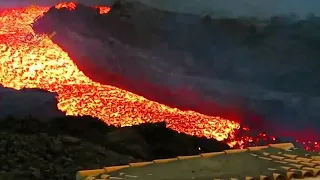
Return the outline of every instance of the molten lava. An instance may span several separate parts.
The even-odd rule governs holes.
[[[188,134],[210,138],[214,138],[221,141],[226,139],[229,145],[240,147],[248,143],[255,143],[256,139],[246,136],[236,136],[236,132],[240,129],[240,124],[220,117],[214,117],[205,115],[192,111],[184,111],[166,106],[146,99],[145,98],[115,87],[101,84],[92,81],[81,72],[66,53],[48,38],[46,38],[39,43],[36,38],[25,42],[25,38],[32,30],[29,24],[33,23],[34,19],[48,10],[48,7],[35,7],[31,8],[8,9],[0,12],[0,82],[3,86],[13,88],[18,90],[24,88],[40,88],[53,92],[57,92],[58,108],[68,115],[77,115],[75,116],[89,115],[103,120],[106,124],[110,124],[118,126],[129,126],[147,122],[166,122],[168,127],[174,130]],[[62,3],[54,7],[59,8],[67,8],[71,10],[77,7],[75,3]],[[106,13],[111,9],[107,7],[94,7],[99,9],[101,14]],[[266,134],[261,134],[256,138],[265,139]],[[272,137],[268,138],[272,140],[276,140]]]

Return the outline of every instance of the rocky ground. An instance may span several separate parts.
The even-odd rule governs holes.
[[[49,119],[59,117],[63,117],[66,115],[57,108],[57,98],[56,100],[57,93],[47,91],[39,89],[25,89],[17,90],[10,88],[3,87],[0,83],[0,121],[6,117],[10,115],[15,118],[19,118],[31,116],[43,121],[47,121]],[[38,110],[41,109],[41,111]]]
[[[0,121],[0,180],[21,179],[50,179],[62,180],[75,179],[75,173],[79,170],[99,168],[107,166],[126,164],[131,162],[146,161],[154,159],[174,157],[180,155],[193,155],[203,152],[222,151],[230,147],[217,141],[194,137],[178,133],[166,128],[164,123],[154,124],[146,124],[130,127],[118,128],[106,125],[99,120],[88,117],[63,117],[44,123],[32,118],[24,119],[18,119],[8,118],[4,121]]]

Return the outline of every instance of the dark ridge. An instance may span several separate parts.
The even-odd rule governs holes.
[[[149,123],[127,127],[119,128],[112,126],[108,126],[101,120],[87,116],[79,117],[68,116],[61,118],[56,118],[46,122],[40,121],[31,117],[23,119],[16,119],[9,117],[5,120],[0,120],[0,132],[3,132],[17,134],[39,134],[44,133],[53,136],[69,136],[76,137],[88,142],[101,145],[109,149],[135,157],[150,160],[157,158],[164,158],[175,157],[179,155],[193,155],[206,152],[216,151],[220,151],[231,148],[227,145],[214,139],[198,138],[200,137],[191,136],[168,129],[164,123],[149,124]],[[139,147],[143,151],[147,151],[147,154],[139,155],[139,151],[130,150],[130,146]]]
[[[68,116],[66,117],[49,120],[45,122],[32,118],[19,119],[9,118],[0,121],[0,179],[40,179],[58,179],[73,180],[75,174],[78,170],[101,168],[106,166],[121,165],[133,162],[148,161],[155,159],[170,158],[182,155],[195,155],[203,152],[222,151],[230,148],[229,146],[215,140],[194,137],[168,129],[164,123],[150,124],[143,124],[135,126],[119,128],[108,126],[99,119],[88,117],[72,117]]]

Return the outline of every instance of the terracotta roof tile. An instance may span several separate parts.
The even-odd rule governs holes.
[[[255,147],[247,147],[247,149],[251,151],[255,151],[267,148],[269,146],[257,146]]]
[[[171,158],[167,159],[159,159],[152,161],[155,163],[168,163],[169,162],[178,160],[178,158]]]
[[[103,179],[140,180],[157,180],[164,179],[168,180],[187,179],[211,179],[256,180],[268,180],[270,179],[279,180],[314,177],[319,176],[320,172],[320,161],[319,154],[295,148],[291,143],[284,143],[282,144],[273,144],[269,146],[252,147],[242,150],[228,150],[221,152],[206,153],[194,156],[179,156],[176,158],[155,160],[151,162],[134,163],[124,166],[105,167],[104,169],[81,171],[77,172],[77,180],[99,180]]]
[[[311,158],[315,160],[320,161],[320,155],[318,156],[311,156]]]
[[[179,159],[177,160],[182,160],[196,158],[200,158],[203,156],[199,155],[196,155],[192,156],[180,156],[176,157]]]
[[[223,154],[226,154],[226,152],[213,152],[211,153],[204,153],[200,154],[202,158],[203,157],[210,157]]]
[[[129,166],[132,167],[139,167],[154,163],[155,162],[138,162],[136,163],[130,163]]]
[[[285,150],[294,148],[294,145],[291,143],[280,143],[278,144],[270,144],[269,146],[271,147],[285,149]]]
[[[229,150],[225,150],[224,152],[227,154],[236,153],[240,153],[248,151],[248,149],[233,149]]]

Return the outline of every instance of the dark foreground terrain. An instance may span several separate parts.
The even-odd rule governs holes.
[[[205,152],[222,151],[231,147],[215,140],[210,140],[202,138],[198,138],[178,133],[166,128],[164,123],[154,124],[144,124],[137,126],[118,128],[110,126],[106,126],[102,121],[89,117],[64,117],[55,119],[51,121],[43,123],[32,118],[24,119],[17,119],[9,118],[0,122],[0,180],[27,179],[34,179],[71,180],[75,179],[75,173],[79,170],[99,168],[107,166],[126,164],[132,162],[147,161],[155,159],[175,157],[179,155],[193,155]]]

